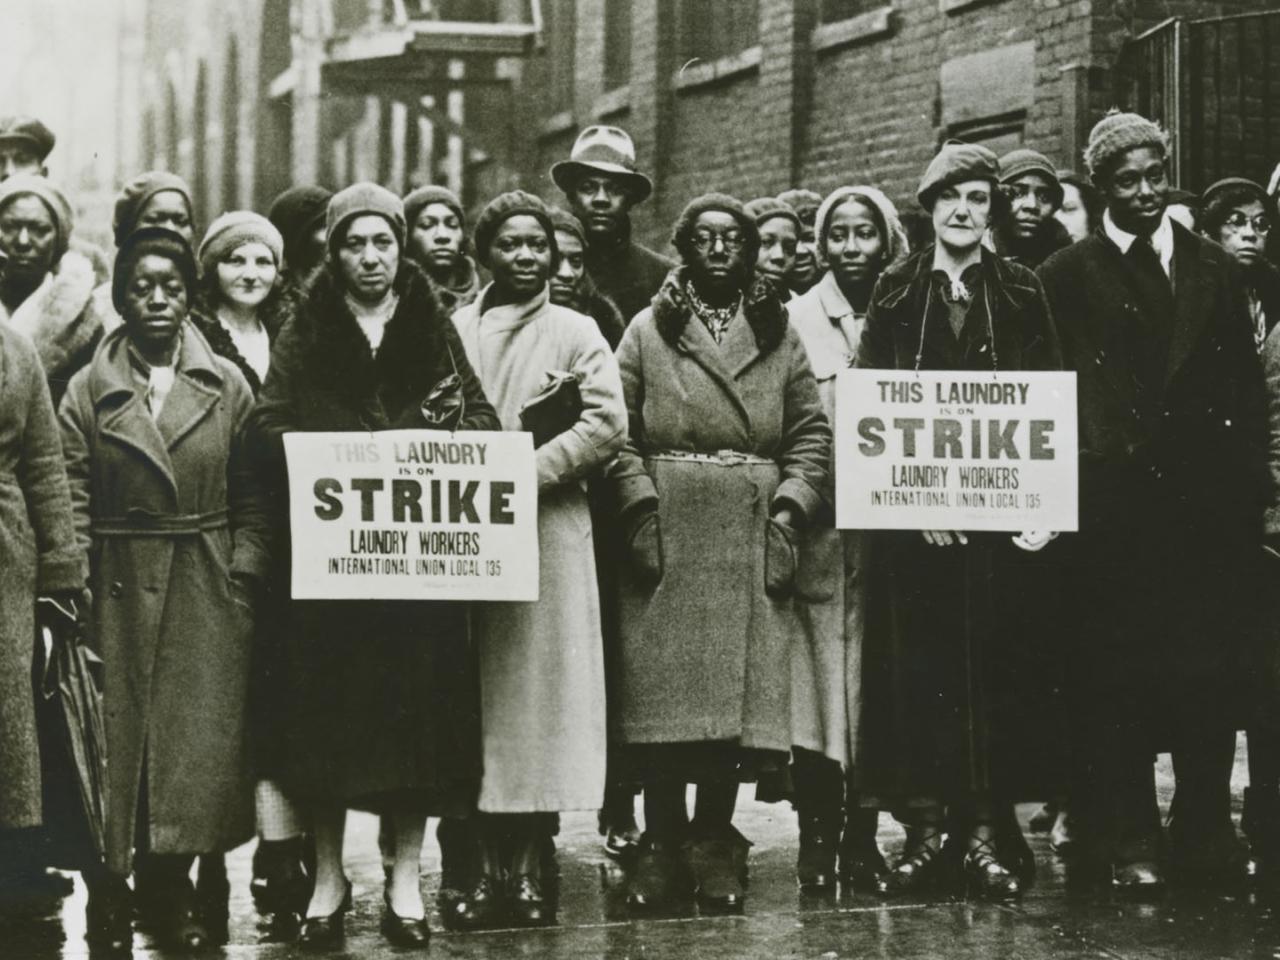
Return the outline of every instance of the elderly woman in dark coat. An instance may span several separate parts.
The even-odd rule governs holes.
[[[957,852],[963,843],[965,882],[979,896],[1005,898],[1020,894],[1034,865],[1008,811],[1017,796],[1023,755],[1011,737],[1021,726],[1010,695],[1016,687],[1008,666],[1025,646],[1013,603],[1020,550],[1041,550],[1052,534],[1031,531],[1015,537],[947,531],[891,531],[872,535],[862,677],[864,704],[860,742],[865,746],[854,775],[862,792],[892,809],[907,826],[907,843],[900,861],[878,883],[884,896],[913,892],[942,879],[948,863],[941,850],[944,830]],[[1044,370],[1059,367],[1058,342],[1039,283],[1031,272],[984,249],[980,243],[998,196],[999,162],[986,147],[947,144],[926,170],[917,197],[933,219],[938,243],[880,275],[855,360],[859,368],[894,370]]]
[[[193,947],[215,938],[196,909],[187,877],[193,855],[227,851],[252,833],[252,792],[247,749],[247,710],[253,599],[266,569],[266,508],[240,440],[253,396],[234,364],[216,357],[186,320],[197,269],[185,240],[164,228],[144,228],[126,238],[116,259],[112,298],[125,323],[107,336],[91,364],[74,377],[61,406],[62,435],[78,536],[90,554],[95,636],[105,664],[104,703],[109,771],[107,790],[107,866],[125,876],[134,868],[141,913],[170,944]]]
[[[747,842],[731,825],[739,781],[785,763],[791,746],[791,646],[800,631],[791,599],[795,570],[794,529],[809,522],[828,500],[831,432],[802,343],[790,325],[773,281],[753,276],[759,239],[755,223],[735,198],[711,193],[690,203],[675,226],[674,242],[683,264],[670,274],[653,303],[630,324],[618,352],[630,424],[630,439],[611,470],[629,557],[621,572],[617,697],[612,709],[616,741],[627,746],[645,787],[646,836],[631,881],[630,900],[640,907],[676,896],[686,847],[697,898],[707,907],[741,907]],[[684,797],[687,782],[699,784],[694,822],[687,820]]]
[[[350,888],[342,869],[342,845],[347,807],[371,809],[388,817],[395,848],[387,883],[382,931],[395,943],[422,944],[428,935],[419,885],[419,856],[427,814],[464,816],[474,806],[480,771],[478,697],[467,633],[466,608],[460,604],[293,600],[283,641],[285,667],[279,692],[285,717],[282,780],[312,810],[317,849],[315,888],[301,935],[310,946],[340,941]],[[420,407],[431,390],[456,371],[466,411],[457,429],[499,429],[499,423],[478,382],[452,324],[441,311],[422,272],[403,257],[406,230],[401,200],[375,184],[359,183],[342,191],[331,200],[327,222],[328,256],[300,308],[280,334],[252,426],[255,448],[272,463],[278,484],[285,480],[282,435],[295,431],[375,431],[427,426]],[[276,573],[276,590],[288,591],[288,565]]]

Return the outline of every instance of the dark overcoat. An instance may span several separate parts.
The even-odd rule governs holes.
[[[1041,774],[1025,762],[1040,749],[1027,739],[1030,681],[1043,679],[1044,659],[1035,655],[1037,631],[1028,628],[1019,600],[1025,556],[1012,545],[1009,534],[969,534],[968,546],[935,547],[926,543],[920,531],[882,531],[869,535],[867,612],[863,642],[863,713],[855,776],[863,793],[890,805],[921,797],[945,803],[980,793],[1035,796]],[[954,334],[932,277],[933,246],[883,273],[875,288],[855,362],[859,368],[897,370],[922,370],[1052,370],[1061,364],[1057,336],[1039,283],[1032,271],[983,249],[978,288],[959,335]]]
[[[158,853],[199,853],[226,850],[250,837],[253,827],[247,712],[252,623],[246,608],[233,597],[232,573],[261,578],[267,569],[266,510],[260,487],[242,448],[243,428],[253,402],[249,388],[233,364],[215,356],[190,325],[183,325],[175,381],[158,418],[153,420],[136,379],[124,327],[109,333],[92,362],[73,378],[59,412],[78,537],[90,554],[91,582],[95,600],[92,632],[105,664],[104,699],[108,762],[107,865],[123,874],[129,872],[143,777],[146,781],[150,849]]]
[[[630,222],[628,220],[618,237],[589,243],[584,252],[584,260],[587,273],[597,290],[614,303],[621,312],[624,325],[648,306],[675,264],[672,260],[648,248],[632,238]]]
[[[1118,247],[1101,231],[1050,258],[1039,271],[1060,331],[1066,367],[1078,375],[1081,529],[1072,551],[1081,601],[1071,643],[1081,670],[1081,694],[1095,702],[1133,704],[1132,718],[1162,738],[1180,721],[1197,724],[1236,716],[1249,614],[1250,569],[1256,569],[1265,482],[1265,403],[1263,378],[1239,270],[1233,258],[1220,247],[1174,224],[1174,250],[1171,267],[1174,311],[1167,321],[1168,353],[1158,389],[1144,400],[1137,382],[1147,352],[1135,350],[1130,333],[1140,314],[1130,266]]]
[[[30,827],[41,824],[41,773],[32,685],[33,642],[35,635],[35,602],[38,594],[78,589],[85,584],[84,555],[76,543],[57,423],[41,361],[30,340],[0,322],[0,830]]]
[[[765,590],[771,564],[794,562],[789,536],[770,517],[771,507],[783,501],[811,520],[829,500],[830,429],[804,348],[775,295],[747,301],[718,345],[686,305],[676,271],[654,303],[628,326],[618,353],[629,420],[628,442],[609,471],[622,515],[656,504],[661,525],[663,573],[655,589],[637,580],[629,564],[621,570],[617,700],[611,707],[618,742],[629,744],[727,742],[750,748],[788,752],[792,743],[790,701],[792,644],[799,641],[800,626],[790,598]],[[700,461],[686,454],[710,455]]]
[[[299,799],[377,807],[384,796],[405,789],[425,794],[434,813],[462,812],[474,799],[480,772],[478,694],[465,605],[453,603],[293,600],[280,639],[280,768],[262,773],[280,778]],[[440,308],[422,271],[404,260],[394,284],[400,299],[375,356],[345,301],[340,281],[329,265],[318,271],[298,310],[288,321],[273,346],[270,369],[251,422],[251,441],[264,470],[274,478],[274,503],[282,518],[289,516],[282,437],[286,432],[371,431],[427,427],[419,407],[433,387],[456,371],[462,380],[467,410],[459,429],[500,430],[496,414],[485,397],[452,323]],[[274,590],[287,597],[290,581],[287,542],[278,551],[282,561],[273,573]]]

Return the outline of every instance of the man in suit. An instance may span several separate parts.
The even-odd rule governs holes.
[[[1248,572],[1260,545],[1265,410],[1263,384],[1238,268],[1225,251],[1173,222],[1168,214],[1168,141],[1162,129],[1142,116],[1112,111],[1092,129],[1085,157],[1091,178],[1105,198],[1106,211],[1099,231],[1048,259],[1039,271],[1061,338],[1065,365],[1078,373],[1081,522],[1070,565],[1075,607],[1070,685],[1075,701],[1081,812],[1095,864],[1109,866],[1112,884],[1128,892],[1148,892],[1164,885],[1164,854],[1152,775],[1152,754],[1172,749],[1177,783],[1169,850],[1179,879],[1216,884],[1243,876],[1243,862],[1230,817],[1230,777],[1242,682],[1238,672],[1249,632],[1250,586]]]

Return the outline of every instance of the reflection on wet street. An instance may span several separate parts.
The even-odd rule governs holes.
[[[867,894],[803,897],[794,884],[796,817],[787,806],[754,803],[749,786],[742,794],[740,827],[753,842],[749,901],[742,916],[700,916],[694,908],[632,918],[624,904],[622,874],[602,855],[592,814],[567,815],[559,841],[562,876],[560,926],[548,930],[450,934],[433,919],[435,935],[426,955],[463,960],[490,958],[613,960],[778,958],[878,960],[945,957],[954,960],[1054,958],[1280,958],[1280,890],[1269,895],[1255,889],[1228,894],[1173,892],[1155,904],[1118,901],[1097,890],[1075,889],[1042,835],[1031,838],[1041,865],[1035,887],[1019,904],[1000,906],[944,900],[885,905]],[[382,878],[376,847],[376,820],[352,814],[346,866],[355,886],[355,910],[348,919],[346,948],[330,957],[379,958],[405,955],[388,947],[378,932]],[[0,921],[0,959],[47,960],[85,957],[83,888],[60,907]],[[248,894],[250,846],[229,857],[232,886],[232,945],[200,955],[231,960],[283,960],[304,955],[290,940],[291,931],[261,929]],[[430,841],[423,857],[424,894],[433,899],[438,881],[438,851]],[[902,833],[887,815],[881,817],[881,843],[893,854],[901,844]],[[139,934],[133,954],[139,960],[163,957]],[[1245,777],[1241,761],[1234,777],[1237,802]],[[1170,783],[1162,764],[1161,796],[1167,804]],[[1034,807],[1020,809],[1024,822]]]

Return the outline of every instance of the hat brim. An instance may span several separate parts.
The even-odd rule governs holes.
[[[572,160],[566,160],[555,163],[551,169],[551,177],[558,187],[567,194],[573,189],[573,181],[584,172],[603,172],[622,178],[628,182],[636,204],[645,201],[652,193],[652,184],[648,177],[621,165],[604,162],[588,162]]]
[[[9,143],[19,143],[32,149],[42,164],[52,149],[34,137],[28,134],[18,133],[2,133],[0,137],[0,144]]]

